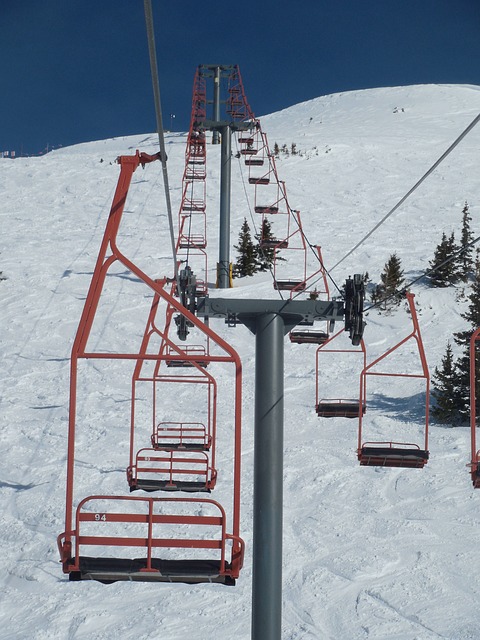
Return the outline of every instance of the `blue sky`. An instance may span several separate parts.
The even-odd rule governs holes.
[[[152,0],[164,124],[170,126],[170,114],[175,113],[175,130],[188,129],[193,79],[197,64],[239,64],[249,102],[257,117],[297,103],[329,93],[376,87],[431,83],[480,84],[480,2],[476,0],[308,0],[298,1],[258,0],[250,5],[214,0]],[[3,99],[0,103],[0,149],[33,154],[50,147],[156,130],[143,0],[0,0],[0,40],[3,50],[0,63]]]

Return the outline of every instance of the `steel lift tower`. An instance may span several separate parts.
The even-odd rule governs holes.
[[[283,483],[284,413],[284,336],[300,323],[311,324],[315,321],[326,321],[332,325],[337,321],[343,321],[353,343],[359,345],[364,329],[363,314],[364,288],[361,276],[357,275],[347,281],[345,301],[235,299],[211,298],[207,296],[198,301],[197,316],[205,318],[223,318],[230,327],[242,322],[256,337],[255,388],[254,453],[253,583],[252,588],[252,640],[281,640],[282,592]],[[213,131],[212,144],[218,143],[218,133],[221,138],[220,233],[217,288],[231,288],[229,248],[230,234],[231,146],[232,132],[237,131],[255,132],[257,122],[253,117],[235,120],[236,113],[231,104],[227,112],[232,119],[220,120],[220,81],[222,74],[230,75],[235,67],[224,65],[200,65],[200,75],[214,78],[213,119],[199,119],[194,125],[198,131]],[[243,87],[238,92],[238,103],[246,102]]]
[[[245,131],[252,130],[254,126],[253,121],[238,121],[233,118],[221,119],[221,105],[226,103],[220,100],[220,83],[223,76],[229,77],[235,67],[231,65],[200,65],[200,73],[203,78],[213,77],[214,87],[213,100],[213,114],[212,119],[200,119],[195,122],[195,128],[200,131],[212,131],[212,144],[218,144],[220,138],[221,146],[220,206],[219,215],[219,254],[217,266],[217,288],[225,289],[231,287],[230,247],[230,209],[231,175],[232,135],[233,131]]]
[[[242,322],[256,336],[254,447],[253,568],[252,603],[252,640],[281,640],[282,588],[283,485],[284,399],[284,337],[296,324],[321,320],[331,322],[343,320],[353,342],[358,344],[364,330],[363,311],[364,291],[361,275],[347,281],[347,289],[350,293],[345,301],[328,302],[312,300],[240,300],[205,297],[197,312],[198,317],[224,318],[230,327]]]

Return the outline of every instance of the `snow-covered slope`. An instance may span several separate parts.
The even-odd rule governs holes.
[[[61,572],[55,538],[64,529],[65,471],[70,351],[118,177],[117,155],[157,151],[154,134],[88,143],[56,151],[40,158],[0,159],[2,235],[0,269],[8,279],[0,283],[2,377],[0,382],[2,415],[0,474],[2,586],[0,639],[71,639],[150,638],[212,640],[249,639],[251,590],[254,339],[243,326],[229,329],[220,321],[214,326],[241,354],[245,372],[241,533],[247,545],[246,565],[235,587],[121,583],[106,586],[93,582],[70,583]],[[356,421],[321,419],[315,415],[315,346],[285,344],[285,470],[283,639],[352,640],[472,640],[480,637],[478,528],[480,494],[473,491],[465,465],[469,462],[469,429],[431,426],[430,461],[424,470],[360,468],[356,459]],[[389,211],[480,112],[480,87],[427,85],[359,91],[322,97],[261,118],[271,147],[296,144],[298,155],[280,156],[277,165],[293,207],[300,210],[308,240],[321,245],[326,266],[335,264]],[[475,235],[479,232],[480,190],[478,163],[480,128],[475,128],[395,214],[331,274],[340,286],[349,274],[367,271],[374,282],[393,251],[401,258],[407,281],[426,269],[443,232],[459,231],[464,201],[469,201]],[[78,496],[100,493],[127,494],[124,470],[128,461],[128,421],[118,420],[129,400],[128,378],[99,365],[83,383],[80,410],[90,425],[77,447]],[[172,273],[161,172],[155,162],[135,174],[126,209],[122,239],[124,252],[154,278]],[[402,380],[369,389],[366,429],[390,437],[422,433],[422,403],[415,390]],[[439,363],[450,335],[464,327],[455,290],[432,290],[417,284],[414,289],[430,369]],[[130,273],[119,271],[109,293],[107,310],[95,334],[98,345],[107,335],[113,339],[137,338],[134,317],[139,295]],[[373,360],[410,331],[410,321],[403,307],[391,315],[369,313],[365,337],[369,360]],[[340,354],[336,361],[325,359],[321,383],[327,397],[348,397],[359,382]],[[208,180],[210,265],[216,263],[219,147],[208,147]],[[172,206],[176,212],[180,202],[185,135],[167,135]],[[232,245],[252,205],[245,198],[241,164],[234,165],[232,179]],[[235,282],[235,289],[225,295],[274,297],[269,273]],[[417,368],[414,350],[402,355],[402,367]],[[220,400],[219,414],[229,412],[228,401]],[[220,461],[218,490],[222,496],[222,465]]]

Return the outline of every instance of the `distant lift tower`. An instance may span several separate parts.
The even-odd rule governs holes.
[[[220,139],[221,145],[220,201],[219,240],[219,256],[217,266],[217,288],[225,289],[231,287],[230,246],[230,205],[231,183],[231,140],[233,131],[241,131],[252,130],[255,126],[253,121],[237,121],[221,107],[227,103],[220,99],[220,86],[222,77],[230,77],[235,66],[231,65],[201,65],[199,68],[201,76],[205,78],[213,78],[214,89],[213,96],[213,101],[207,100],[207,104],[213,102],[213,112],[212,119],[205,118],[197,121],[194,128],[199,131],[212,131],[212,144],[218,144]]]

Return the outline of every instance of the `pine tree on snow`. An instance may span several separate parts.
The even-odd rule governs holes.
[[[256,250],[256,257],[258,270],[263,271],[269,270],[273,265],[275,258],[275,248],[272,246],[262,246],[262,243],[271,244],[275,239],[270,221],[266,218],[263,218],[262,227],[259,234],[255,235],[258,243]]]
[[[431,411],[432,415],[438,422],[456,424],[461,421],[462,417],[463,402],[458,381],[458,373],[453,358],[453,352],[450,342],[448,342],[446,352],[442,360],[440,368],[436,367],[432,379],[432,395],[434,400],[434,404]]]
[[[381,283],[377,285],[372,295],[373,302],[380,302],[384,301],[384,305],[386,309],[390,309],[399,304],[403,296],[398,291],[401,287],[404,281],[400,258],[394,252],[390,257],[384,267],[384,271],[380,274]]]
[[[471,275],[474,269],[473,251],[473,247],[468,245],[474,240],[474,236],[471,230],[470,224],[472,219],[469,212],[469,206],[466,201],[462,213],[462,226],[460,246],[463,250],[457,261],[461,279],[466,282]]]
[[[257,267],[256,250],[251,237],[250,228],[245,217],[239,236],[238,244],[234,246],[238,253],[238,257],[236,262],[233,267],[233,277],[241,277],[250,276],[257,272]]]
[[[454,338],[456,344],[463,347],[463,353],[456,363],[459,392],[461,400],[460,413],[464,420],[467,421],[470,413],[470,339],[473,332],[480,327],[480,257],[477,251],[477,257],[475,265],[475,278],[472,284],[470,295],[468,297],[469,305],[466,313],[462,314],[462,318],[469,322],[471,326],[468,330],[455,333]],[[477,415],[480,415],[480,354],[478,348],[475,357],[476,381]]]
[[[459,279],[458,264],[457,260],[453,258],[458,249],[455,243],[454,233],[452,232],[449,238],[443,232],[441,241],[436,247],[433,260],[428,264],[432,272],[427,276],[429,283],[432,287],[447,287],[456,283]]]

